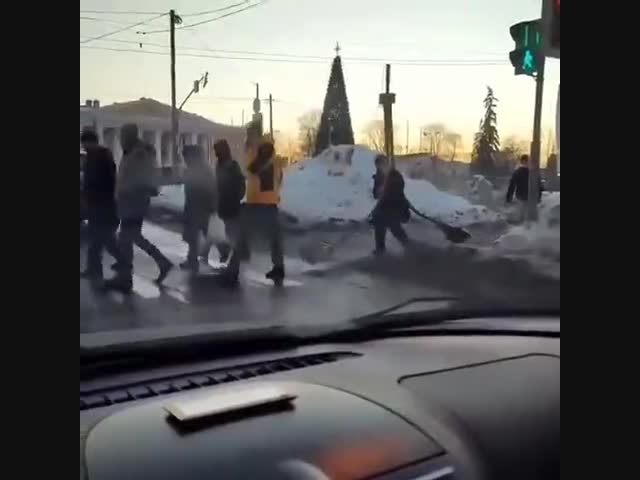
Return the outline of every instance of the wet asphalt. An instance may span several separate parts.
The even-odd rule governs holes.
[[[203,275],[195,277],[175,267],[161,288],[153,283],[157,271],[155,263],[142,252],[135,250],[134,294],[103,293],[86,280],[80,278],[80,333],[199,324],[231,324],[240,321],[264,325],[286,325],[334,323],[382,309],[414,297],[449,295],[485,301],[490,305],[521,302],[530,305],[559,305],[560,291],[559,279],[537,273],[526,261],[491,257],[481,254],[478,249],[487,246],[500,232],[494,229],[472,229],[473,237],[468,244],[452,247],[432,225],[413,223],[406,228],[416,244],[410,252],[403,252],[390,235],[388,242],[389,254],[377,259],[370,254],[373,247],[372,235],[367,226],[334,227],[303,232],[288,228],[285,238],[287,279],[282,287],[276,287],[263,276],[271,267],[266,245],[256,244],[250,262],[243,270],[239,287],[234,289],[220,287],[208,275],[213,269],[203,269]],[[155,212],[151,222],[145,224],[143,233],[177,265],[185,258],[186,250],[175,218],[165,212]],[[85,246],[81,238],[80,265],[82,270],[85,260]],[[105,253],[105,272],[110,272],[111,259]],[[210,261],[215,268],[215,251],[211,251]]]

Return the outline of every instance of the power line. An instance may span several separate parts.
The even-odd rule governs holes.
[[[159,15],[150,19],[139,22],[138,23],[123,27],[123,28],[113,31],[94,37],[89,38],[80,42],[82,44],[89,43],[87,42],[99,40],[122,32],[131,28],[148,23],[164,16],[169,13],[163,13]]]
[[[188,50],[237,55],[248,55],[278,57],[309,60],[319,60],[323,63],[332,59],[332,57],[315,55],[302,55],[271,52],[265,52],[241,50],[228,50],[204,48],[188,46],[178,46],[182,50]],[[459,63],[472,62],[470,63],[502,62],[502,59],[396,59],[384,58],[362,57],[344,57],[344,60],[359,62],[380,62],[410,64],[416,63],[419,64],[433,62],[448,62]],[[166,48],[165,44],[151,42],[131,40],[108,39],[104,42],[109,42],[127,44],[148,46]],[[381,82],[384,82],[384,69]],[[195,34],[195,30],[190,32]],[[205,47],[208,47],[203,43]]]
[[[176,28],[176,30],[181,30],[191,28],[219,20],[236,14],[241,13],[252,8],[262,5],[269,0],[260,0],[258,3],[252,4],[240,9],[206,20],[186,25]],[[164,30],[145,31],[135,32],[143,35],[161,33],[165,33],[169,31],[169,29],[162,29]]]
[[[109,15],[159,15],[164,12],[142,11],[113,11],[99,10],[80,10],[80,14]],[[182,17],[200,16],[228,10],[247,3],[250,0],[243,0],[242,2],[206,11],[190,13],[179,15]]]
[[[164,12],[153,12],[145,11],[147,12],[135,11],[114,11],[92,10],[80,10],[80,13],[91,14],[114,15],[159,15]]]
[[[133,25],[132,23],[128,23],[111,20],[100,18],[90,17],[84,16],[80,16],[80,20],[93,21],[101,23],[115,24],[116,25],[129,26]]]
[[[401,66],[497,66],[510,65],[508,61],[488,60],[479,61],[477,60],[424,60],[417,62],[407,62],[388,60],[386,62]],[[224,60],[251,61],[259,61],[281,63],[296,63],[319,64],[326,64],[326,61],[307,59],[272,58],[240,57],[225,55],[213,55],[182,53],[182,57],[208,58]],[[170,52],[165,52],[136,49],[120,49],[107,47],[87,46],[81,45],[80,48],[119,52],[125,52],[143,54],[161,55],[166,56]],[[352,62],[359,64],[378,65],[368,60],[359,59]]]
[[[199,16],[206,15],[214,13],[217,13],[231,9],[248,3],[249,0],[244,0],[241,2],[211,10],[193,13],[186,14],[182,14],[179,16],[184,17]]]
[[[124,26],[130,26],[132,27],[137,25],[137,24],[130,22],[125,22],[114,20],[102,18],[86,16],[80,16],[80,20],[91,21],[101,23],[105,23]],[[160,18],[162,17],[157,17]]]

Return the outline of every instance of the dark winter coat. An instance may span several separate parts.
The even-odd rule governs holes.
[[[96,146],[88,149],[84,165],[84,169],[82,185],[82,192],[88,220],[92,222],[105,222],[112,223],[117,221],[117,215],[115,195],[116,181],[116,166],[111,151],[103,146]]]
[[[373,213],[373,221],[380,219],[389,222],[400,222],[404,223],[408,221],[410,217],[409,203],[404,192],[405,183],[402,175],[397,169],[392,169],[386,177],[383,189],[382,194],[377,203]]]
[[[206,230],[211,215],[216,212],[217,204],[217,190],[216,181],[212,169],[205,163],[201,161],[191,165],[187,169],[184,175],[184,185],[185,199],[183,216],[185,231],[184,233],[188,235],[195,230]]]
[[[374,199],[379,199],[382,187],[383,187],[385,177],[384,172],[376,169],[376,173],[372,176],[373,180],[373,191],[372,189]]]
[[[245,178],[237,162],[231,158],[219,160],[216,167],[216,173],[219,199],[218,214],[222,220],[228,220],[236,218],[240,212],[241,204],[246,192],[246,187]]]
[[[158,195],[159,173],[155,163],[155,150],[152,146],[140,141],[129,152],[124,152],[118,171],[116,190],[118,213],[120,219],[142,219],[147,215],[150,203],[150,197]]]
[[[510,203],[513,199],[514,194],[517,199],[523,202],[527,202],[528,196],[529,168],[526,166],[519,166],[512,174],[506,196],[507,203]],[[540,201],[543,189],[542,181],[539,182],[539,196],[538,201]]]

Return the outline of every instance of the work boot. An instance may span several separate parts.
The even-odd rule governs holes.
[[[219,259],[220,263],[226,264],[230,256],[231,250],[231,248],[227,245],[223,245],[218,248],[219,250]]]
[[[223,271],[215,276],[216,282],[221,286],[227,288],[232,288],[238,286],[239,282],[239,272],[231,272],[227,270],[223,270]]]
[[[102,289],[106,291],[115,291],[127,295],[132,293],[132,281],[122,278],[116,277],[105,281],[102,286]]]
[[[160,271],[158,276],[155,281],[156,285],[161,285],[168,275],[173,268],[174,266],[171,262],[167,260],[167,261],[163,262],[158,265]]]
[[[274,266],[270,271],[265,274],[265,277],[270,280],[271,280],[275,283],[277,283],[281,284],[285,277],[285,273],[284,268],[283,266]]]

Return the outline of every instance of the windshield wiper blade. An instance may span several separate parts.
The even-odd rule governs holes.
[[[442,296],[424,297],[415,297],[387,308],[373,312],[372,313],[349,320],[349,324],[356,325],[364,325],[377,323],[382,319],[387,319],[391,317],[419,312],[420,313],[427,312],[433,310],[440,310],[461,301],[460,297],[443,295]]]
[[[489,304],[485,301],[477,301],[465,300],[455,297],[443,297],[414,298],[388,308],[360,317],[354,318],[348,322],[348,329],[355,331],[396,329],[435,325],[452,321],[472,318],[507,317],[527,317],[560,316],[560,308],[553,306],[496,304]],[[421,308],[426,304],[428,308]]]

